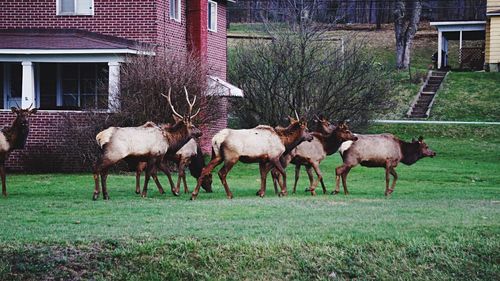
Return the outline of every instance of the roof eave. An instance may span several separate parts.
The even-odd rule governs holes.
[[[143,51],[131,49],[123,48],[125,49],[115,49],[111,48],[109,49],[0,49],[0,54],[9,55],[64,55],[96,54],[126,54],[155,55],[155,52],[149,51]]]

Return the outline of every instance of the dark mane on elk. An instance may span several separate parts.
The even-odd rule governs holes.
[[[6,186],[5,163],[11,151],[15,149],[20,149],[24,148],[29,132],[29,122],[28,117],[33,114],[37,112],[36,108],[31,108],[32,104],[26,109],[22,109],[18,107],[12,107],[11,111],[17,115],[13,122],[12,126],[3,128],[0,135],[0,175],[2,182],[2,195],[7,196]]]

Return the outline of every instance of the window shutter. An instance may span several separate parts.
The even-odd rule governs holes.
[[[76,9],[76,13],[78,14],[91,15],[93,14],[93,0],[76,0],[76,5],[77,5]]]

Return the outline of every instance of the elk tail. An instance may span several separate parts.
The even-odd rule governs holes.
[[[107,144],[110,141],[111,137],[115,131],[116,129],[115,127],[111,127],[107,129],[100,132],[96,135],[96,140],[98,144],[102,149],[106,143]]]

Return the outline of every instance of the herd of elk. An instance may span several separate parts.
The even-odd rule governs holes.
[[[139,127],[111,127],[98,133],[96,137],[97,142],[101,148],[101,154],[94,167],[94,174],[95,188],[93,196],[93,200],[97,200],[100,192],[99,181],[99,175],[101,179],[103,197],[105,200],[109,199],[106,183],[109,168],[120,160],[124,159],[127,161],[138,163],[143,162],[147,163],[145,170],[146,173],[142,195],[144,198],[147,194],[147,186],[152,172],[160,163],[163,157],[169,150],[174,153],[187,143],[191,138],[195,138],[201,136],[201,131],[193,125],[191,121],[200,111],[199,109],[194,115],[191,115],[193,106],[196,101],[196,95],[192,103],[190,100],[187,91],[185,90],[187,100],[189,107],[188,113],[184,116],[176,112],[172,104],[169,91],[168,96],[163,95],[167,100],[173,112],[178,118],[176,123],[170,126],[157,126],[151,122]]]
[[[146,197],[149,180],[152,176],[161,194],[165,193],[157,177],[157,169],[161,170],[167,175],[173,195],[179,196],[181,181],[184,186],[184,194],[189,192],[185,176],[185,168],[189,167],[192,176],[198,181],[190,198],[196,200],[201,186],[208,192],[212,192],[212,170],[223,162],[223,166],[218,173],[228,199],[233,197],[226,179],[229,172],[239,160],[244,163],[259,163],[261,182],[257,195],[261,197],[265,196],[267,175],[271,170],[275,190],[280,196],[287,195],[285,167],[291,163],[295,165],[295,178],[293,193],[295,193],[301,166],[305,166],[309,177],[309,186],[306,190],[315,195],[315,189],[321,182],[323,193],[327,193],[320,167],[321,160],[339,150],[344,163],[335,169],[336,177],[334,195],[339,193],[341,178],[345,195],[349,194],[346,181],[349,171],[356,165],[385,168],[386,186],[384,195],[389,196],[394,190],[398,177],[395,169],[399,163],[410,165],[425,157],[433,157],[437,154],[431,150],[421,137],[417,140],[406,142],[391,134],[362,135],[351,133],[344,121],[334,125],[323,117],[315,117],[317,127],[310,133],[305,119],[289,117],[290,123],[287,127],[275,127],[260,125],[252,129],[223,129],[212,138],[212,158],[206,166],[199,143],[195,140],[201,135],[201,130],[194,126],[192,120],[201,111],[191,114],[196,98],[191,102],[186,88],[184,88],[189,111],[183,116],[176,111],[171,100],[171,90],[165,97],[173,113],[174,123],[158,125],[150,121],[139,127],[110,127],[96,134],[96,140],[101,149],[101,154],[95,164],[93,173],[95,186],[92,200],[97,200],[102,188],[102,193],[105,200],[109,199],[106,182],[109,168],[120,160],[127,162],[130,168],[136,171],[136,193],[140,194],[140,175],[145,170],[145,179],[141,196]],[[3,128],[0,137],[0,175],[2,182],[2,195],[7,196],[5,177],[5,162],[12,150],[24,148],[29,132],[28,117],[38,110],[30,107],[26,109],[11,107],[12,112],[17,114],[12,126]],[[173,181],[168,166],[168,161],[176,162],[179,174],[176,186]],[[312,169],[317,174],[317,180],[313,178]],[[390,187],[390,174],[394,178]],[[278,193],[278,184],[282,189]]]
[[[16,117],[12,124],[12,126],[3,128],[0,135],[0,175],[2,183],[2,194],[5,198],[7,196],[6,183],[5,167],[5,163],[11,151],[15,149],[20,149],[24,148],[29,132],[29,124],[28,117],[33,114],[37,112],[36,108],[31,109],[32,104],[28,109],[22,109],[18,107],[12,107],[11,111],[16,114]]]

